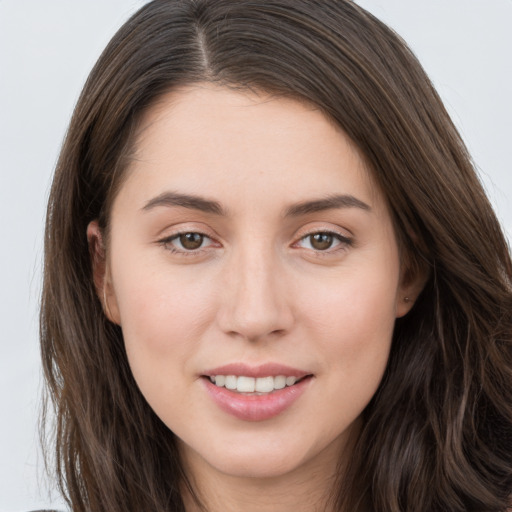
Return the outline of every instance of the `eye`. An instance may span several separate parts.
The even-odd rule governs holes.
[[[351,245],[351,240],[337,233],[329,232],[315,232],[317,233],[312,233],[300,239],[297,245],[304,248],[316,251],[327,251],[336,248],[341,245],[346,246]]]
[[[213,242],[211,238],[201,233],[195,232],[182,232],[161,240],[161,243],[167,248],[176,252],[193,252],[211,245]]]

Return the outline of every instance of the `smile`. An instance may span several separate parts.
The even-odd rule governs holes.
[[[235,363],[209,370],[201,374],[207,395],[220,410],[229,415],[243,421],[265,421],[281,415],[289,410],[294,410],[293,406],[307,390],[315,379],[314,375],[309,372],[278,364],[268,363],[256,367],[247,365],[243,363]]]
[[[278,390],[284,389],[286,387],[293,386],[299,379],[294,376],[284,376],[284,375],[260,377],[257,378],[248,376],[224,375],[217,375],[215,376],[210,376],[210,381],[218,387],[223,388],[240,393],[265,394]]]

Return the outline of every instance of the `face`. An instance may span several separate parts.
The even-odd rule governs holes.
[[[273,477],[306,468],[326,458],[338,460],[351,433],[358,428],[360,415],[377,389],[387,363],[394,322],[410,308],[404,297],[412,293],[401,281],[402,272],[397,244],[386,202],[374,184],[357,150],[346,136],[314,108],[292,100],[239,92],[201,84],[170,93],[144,115],[137,140],[136,155],[113,205],[105,274],[99,264],[95,268],[110,319],[121,325],[129,362],[139,388],[155,412],[178,437],[183,457],[198,472],[205,468],[232,476]],[[91,244],[100,236],[95,222],[88,227]]]

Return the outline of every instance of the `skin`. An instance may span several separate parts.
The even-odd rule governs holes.
[[[403,282],[404,269],[387,205],[351,141],[315,108],[293,100],[199,84],[168,93],[143,116],[136,142],[136,155],[113,205],[106,258],[101,250],[103,243],[97,222],[90,223],[87,236],[94,251],[95,282],[109,318],[122,327],[129,362],[139,388],[155,412],[177,436],[186,471],[210,511],[267,510],[294,511],[329,510],[326,500],[339,461],[350,455],[350,439],[360,429],[360,415],[378,387],[387,363],[395,319],[409,310],[421,286],[420,278]],[[312,375],[303,394],[285,412],[265,421],[244,421],[222,411],[205,390],[204,371],[239,360],[254,366],[271,361],[304,370]],[[223,209],[223,215],[186,206],[148,203],[169,191],[215,200]],[[290,208],[302,202],[321,200],[334,195],[352,196],[368,207],[347,205],[290,215]],[[205,235],[199,249],[186,250],[175,233],[201,233]],[[332,233],[332,247],[319,249],[311,233]],[[187,511],[197,510],[193,502],[185,492]]]

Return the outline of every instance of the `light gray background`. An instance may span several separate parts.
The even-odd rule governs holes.
[[[52,172],[73,106],[88,72],[108,40],[127,17],[146,1],[139,0],[0,0],[0,326],[0,512],[19,512],[51,505],[63,507],[55,493],[50,497],[48,484],[42,476],[42,461],[38,452],[37,429],[40,389],[40,369],[37,333],[37,315],[41,276],[42,235],[45,204]],[[359,0],[360,4],[397,30],[411,46],[429,73],[470,149],[487,190],[510,239],[512,232],[512,175],[510,171],[512,137],[512,30],[512,0]]]

